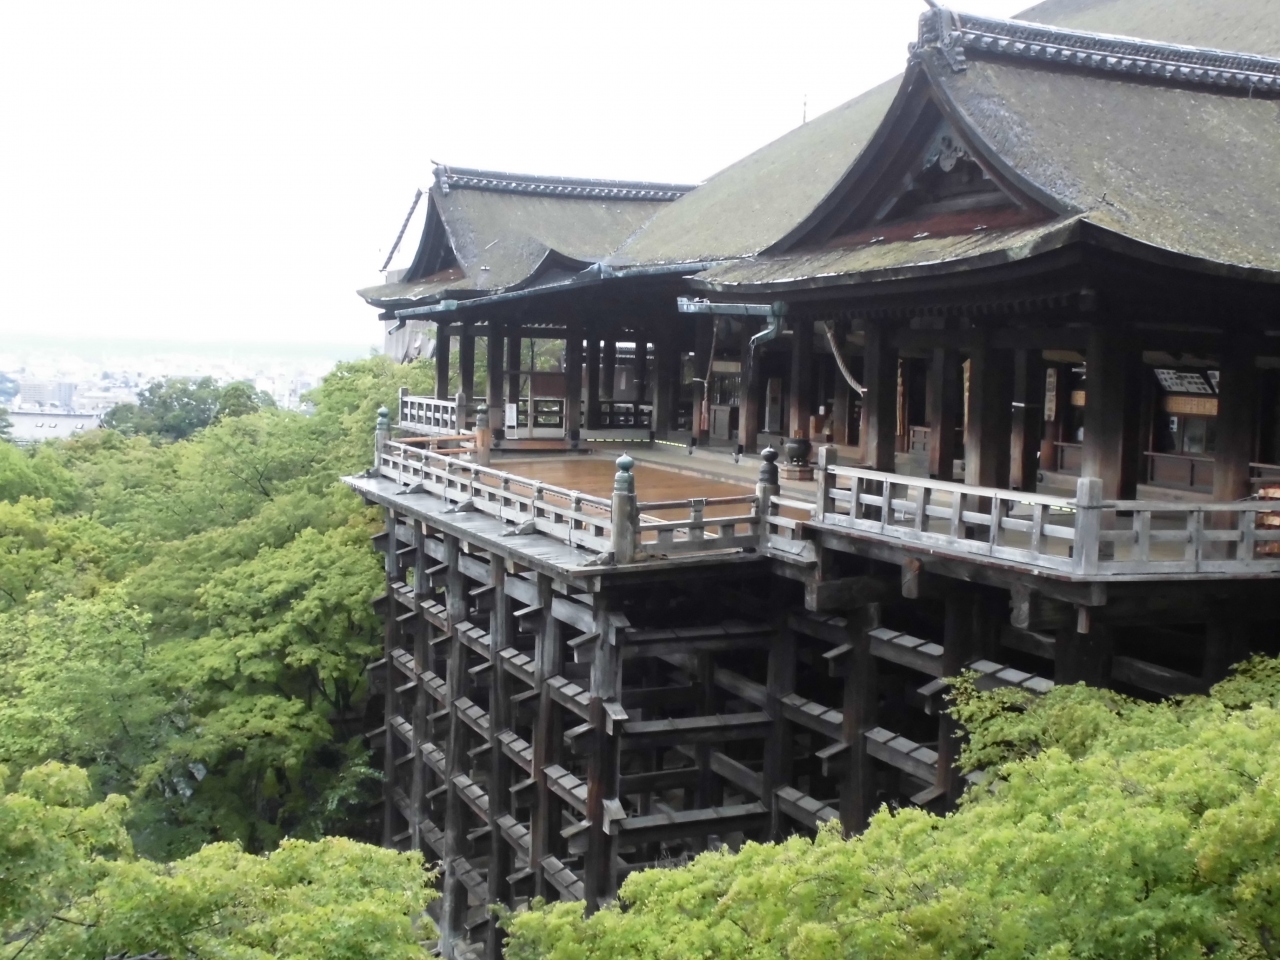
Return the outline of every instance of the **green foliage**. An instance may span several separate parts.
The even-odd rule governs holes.
[[[429,392],[433,373],[427,365],[397,366],[380,357],[339,366],[311,396],[312,415],[276,409],[246,384],[230,384],[211,401],[212,382],[156,384],[143,397],[147,411],[175,437],[197,420],[208,422],[174,443],[112,430],[93,431],[28,452],[0,447],[20,469],[1,473],[0,560],[0,760],[19,770],[49,760],[81,764],[98,790],[131,795],[129,821],[138,850],[165,858],[184,856],[210,841],[237,841],[252,851],[272,849],[283,837],[366,832],[364,818],[379,781],[358,734],[369,727],[363,667],[381,641],[369,605],[383,577],[368,544],[376,519],[336,478],[366,467],[377,406],[393,403],[401,383]]]
[[[943,819],[916,809],[878,812],[864,836],[846,841],[830,826],[815,838],[704,854],[684,869],[633,873],[622,886],[622,908],[610,907],[585,920],[574,904],[543,905],[507,918],[510,960],[609,958],[782,958],[806,960],[839,956],[878,958],[1108,958],[1275,957],[1280,921],[1280,710],[1275,706],[1280,672],[1275,661],[1254,660],[1207,697],[1150,705],[1079,687],[1062,687],[1037,700],[960,685],[956,709],[972,726],[967,765],[992,764],[987,788],[972,790],[959,811]]]
[[[12,421],[9,417],[9,410],[3,406],[0,406],[0,441],[12,441],[12,436],[11,432],[13,426]]]
[[[137,403],[118,404],[103,416],[103,426],[127,436],[150,436],[162,440],[175,441],[189,437],[219,420],[241,417],[276,407],[275,401],[269,394],[255,389],[251,383],[238,381],[220,387],[213,378],[207,376],[196,380],[185,378],[171,378],[152,382],[139,393]]]
[[[318,842],[286,841],[271,855],[251,856],[232,843],[213,844],[185,859],[163,865],[136,857],[124,827],[129,802],[117,794],[91,804],[89,778],[76,767],[48,764],[25,772],[17,790],[0,794],[0,957],[45,960],[158,952],[173,957],[302,960],[398,960],[424,956],[418,942],[435,934],[422,911],[433,894],[419,854],[402,854],[335,837]],[[8,777],[0,767],[0,785]]]

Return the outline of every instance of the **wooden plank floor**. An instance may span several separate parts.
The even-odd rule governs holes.
[[[508,473],[606,499],[611,498],[616,470],[614,458],[577,456],[561,459],[495,460],[493,466]],[[754,486],[701,477],[638,462],[632,471],[636,481],[637,498],[641,502],[754,495]],[[709,506],[706,511],[707,517],[741,515],[750,512],[749,504]],[[687,510],[678,511],[646,511],[646,515],[669,519],[688,515]]]

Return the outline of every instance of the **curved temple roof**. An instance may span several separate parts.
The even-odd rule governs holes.
[[[550,277],[571,275],[599,261],[665,205],[693,189],[691,185],[536,176],[442,166],[435,169],[435,181],[430,191],[421,239],[412,264],[400,279],[358,291],[368,303],[387,309],[404,308],[450,297],[466,298],[523,288]]]
[[[1280,282],[1280,191],[1276,191],[1274,158],[1280,150],[1280,59],[1263,54],[1240,53],[935,11],[925,14],[902,93],[923,73],[941,110],[983,167],[1059,215],[1052,223],[984,233],[920,231],[912,238],[875,245],[881,236],[838,249],[807,226],[818,215],[814,211],[764,256],[721,265],[699,275],[698,284],[720,291],[775,293],[805,287],[842,285],[971,267],[1029,256],[1081,238],[1143,256],[1175,256],[1188,268]],[[1280,23],[1254,1],[1250,45],[1259,51],[1280,50]],[[857,162],[828,196],[847,195],[875,164]],[[1205,36],[1240,39],[1241,20],[1228,19],[1229,32],[1206,29]],[[890,141],[888,128],[906,121],[892,113],[868,150]],[[1076,2],[1076,8],[1152,7],[1137,0],[1129,4]],[[1223,27],[1202,5],[1202,25]],[[1166,3],[1160,9],[1175,12],[1188,4]]]

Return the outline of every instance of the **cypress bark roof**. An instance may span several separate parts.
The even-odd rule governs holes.
[[[690,185],[520,175],[464,168],[438,167],[430,190],[422,234],[413,262],[399,279],[358,291],[368,303],[389,310],[449,297],[465,298],[527,287],[546,277],[572,274],[602,259],[663,206],[692,189]]]
[[[714,268],[699,275],[698,283],[717,290],[762,293],[971,268],[998,260],[1030,256],[1069,241],[1099,242],[1144,257],[1175,259],[1185,268],[1280,282],[1280,192],[1276,188],[1274,159],[1280,151],[1280,59],[975,17],[934,10],[922,17],[921,36],[898,101],[862,158],[799,225],[763,255]],[[975,219],[943,236],[926,224],[906,239],[863,236],[860,245],[830,239],[835,206],[865,190],[875,157],[910,120],[901,104],[908,88],[923,73],[955,134],[990,175],[1037,202],[1052,222],[987,233]],[[1252,9],[1250,46],[1265,51],[1280,48],[1280,24],[1258,2],[1245,2]],[[1092,3],[1054,0],[1044,6],[1079,15],[1155,8],[1141,1]],[[1218,18],[1201,8],[1204,36],[1241,39],[1247,22],[1241,17]],[[1159,4],[1175,27],[1186,28],[1191,20],[1175,14],[1185,4]]]

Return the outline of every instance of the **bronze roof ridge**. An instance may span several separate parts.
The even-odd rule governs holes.
[[[1013,60],[1112,75],[1120,79],[1132,78],[1226,91],[1280,96],[1280,59],[1256,54],[1182,45],[1125,36],[1069,29],[1026,21],[1002,19],[959,13],[943,7],[933,7],[921,15],[918,40],[909,47],[914,59],[925,49],[937,49],[955,72],[965,71],[967,59]]]
[[[672,201],[695,189],[696,184],[688,184],[533,175],[439,165],[434,170],[436,185],[444,195],[452,189],[463,189],[576,199],[608,199],[632,201]]]

